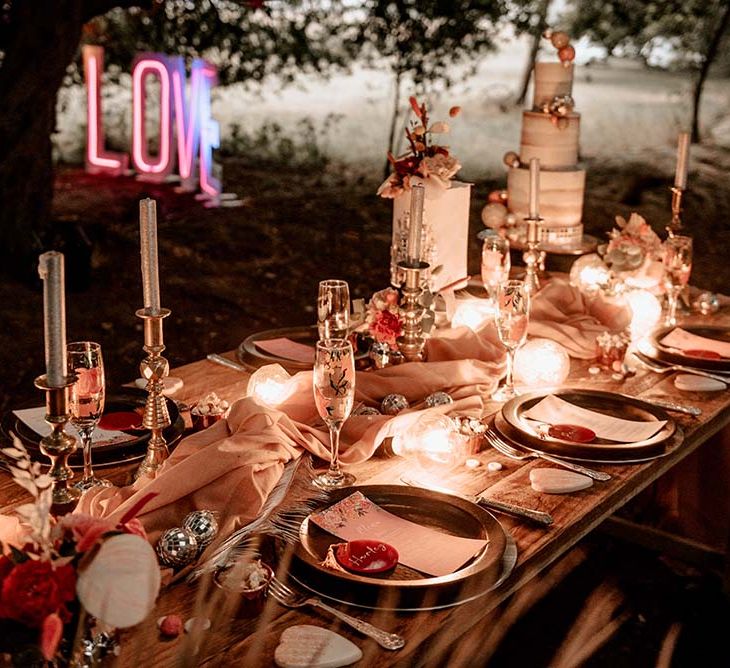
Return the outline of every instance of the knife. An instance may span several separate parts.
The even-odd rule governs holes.
[[[553,519],[551,515],[545,512],[531,509],[505,502],[498,501],[485,497],[483,493],[473,496],[465,495],[448,488],[430,484],[425,484],[413,479],[401,475],[401,481],[410,486],[424,488],[458,497],[496,511],[531,521],[544,527],[547,527],[553,524]]]
[[[213,353],[206,355],[206,358],[210,361],[236,370],[246,372],[250,372],[247,368],[236,362],[228,359],[220,355]]]
[[[702,409],[694,406],[686,406],[658,398],[648,397],[641,397],[641,400],[645,402],[665,409],[670,411],[683,413],[697,417],[702,414]]]

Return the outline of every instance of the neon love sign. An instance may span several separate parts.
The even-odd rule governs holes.
[[[172,173],[176,163],[182,183],[182,190],[195,190],[196,168],[200,188],[204,197],[214,204],[220,204],[221,182],[213,176],[213,149],[218,148],[220,140],[219,124],[211,117],[211,89],[218,81],[215,67],[200,59],[194,59],[191,70],[189,95],[186,95],[185,63],[181,56],[172,57],[155,53],[144,53],[135,59],[132,74],[133,122],[131,156],[134,169],[146,178],[161,181]],[[128,165],[128,156],[123,153],[106,150],[104,144],[103,117],[101,107],[101,74],[103,70],[104,50],[101,46],[85,45],[82,50],[87,94],[87,134],[86,171],[90,173],[116,175],[126,172]],[[151,154],[147,129],[147,98],[146,83],[151,77],[157,81],[159,89],[159,111],[157,121],[158,148],[156,154]]]

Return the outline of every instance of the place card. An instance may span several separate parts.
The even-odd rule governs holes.
[[[722,341],[697,335],[680,328],[675,328],[671,332],[661,339],[660,343],[664,346],[673,348],[683,351],[711,351],[716,353],[725,358],[730,358],[730,342]]]
[[[254,344],[258,349],[270,355],[281,358],[304,363],[309,364],[314,362],[314,349],[312,346],[300,343],[284,337],[255,341]]]
[[[51,431],[51,427],[44,420],[46,412],[45,407],[41,407],[17,410],[13,411],[17,418],[41,437],[47,436]],[[93,433],[93,447],[102,447],[134,440],[137,437],[126,432],[106,430],[97,427]],[[72,423],[69,422],[67,429],[69,433],[73,434],[75,430]]]
[[[588,427],[601,439],[625,443],[637,442],[650,438],[660,430],[667,422],[659,420],[643,421],[628,420],[610,416],[583,408],[570,403],[554,395],[548,395],[543,399],[524,413],[523,417],[549,424],[573,424]]]
[[[393,546],[397,550],[400,563],[432,576],[441,576],[451,574],[486,547],[489,541],[452,536],[401,518],[378,506],[360,492],[356,492],[324,510],[310,516],[310,520],[325,530],[344,540],[370,539],[381,541]]]

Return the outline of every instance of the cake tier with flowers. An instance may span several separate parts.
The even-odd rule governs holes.
[[[580,245],[583,234],[582,216],[586,171],[578,166],[580,115],[573,111],[572,89],[574,72],[573,53],[565,33],[553,33],[550,38],[557,50],[562,62],[539,62],[534,65],[533,109],[523,111],[522,129],[519,155],[512,152],[504,156],[508,167],[507,200],[509,211],[520,221],[528,215],[529,201],[529,161],[535,157],[541,162],[539,204],[540,214],[544,221],[541,226],[540,240],[551,245],[570,247]]]

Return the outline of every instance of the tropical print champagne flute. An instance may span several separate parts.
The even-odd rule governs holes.
[[[692,267],[692,238],[688,236],[672,235],[663,243],[664,283],[667,296],[667,308],[664,322],[665,326],[675,326],[677,322],[676,314],[679,295],[688,283]]]
[[[506,401],[517,395],[514,385],[513,378],[514,357],[517,350],[526,340],[529,317],[529,294],[526,289],[525,282],[520,280],[510,280],[503,283],[498,290],[495,317],[495,322],[500,340],[507,350],[507,371],[504,385],[496,390],[492,398],[498,401]]]
[[[319,282],[319,287],[317,305],[319,340],[342,339],[348,336],[350,309],[350,303],[349,286],[345,280],[330,279]]]
[[[317,342],[316,346],[315,361],[313,373],[313,388],[315,403],[319,414],[329,429],[331,454],[329,470],[314,479],[314,484],[321,488],[332,489],[349,486],[356,480],[354,476],[341,470],[339,463],[339,443],[340,431],[344,422],[349,416],[352,410],[354,401],[355,380],[354,354],[351,344],[345,339],[331,339]]]
[[[82,341],[67,344],[67,365],[69,373],[77,375],[77,379],[70,391],[69,409],[72,423],[77,429],[82,443],[84,467],[83,478],[74,485],[78,490],[85,491],[96,486],[111,486],[111,482],[95,477],[92,466],[92,447],[93,433],[103,413],[105,398],[105,380],[102,354],[100,345],[94,342]]]

